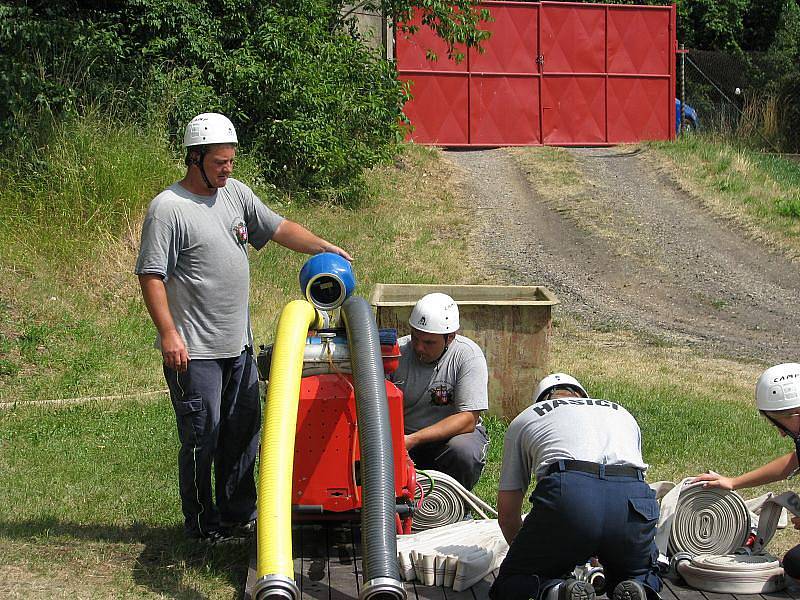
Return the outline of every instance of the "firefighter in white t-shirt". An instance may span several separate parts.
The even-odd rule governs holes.
[[[591,584],[568,577],[575,567],[596,556],[602,565],[612,600],[655,600],[662,584],[656,562],[658,554],[654,541],[658,511],[655,495],[643,478],[647,466],[641,456],[641,432],[635,419],[624,407],[613,401],[590,398],[584,387],[573,377],[559,372],[542,379],[533,397],[534,402],[511,422],[505,437],[498,498],[499,524],[510,548],[490,593],[492,600],[594,600],[595,592]],[[536,486],[530,498],[531,510],[523,522],[521,515],[523,502],[533,473],[536,477]]]

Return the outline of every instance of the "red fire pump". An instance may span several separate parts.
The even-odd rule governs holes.
[[[351,518],[362,506],[359,430],[353,381],[349,366],[349,350],[344,330],[321,330],[308,338],[304,355],[304,369],[300,389],[294,456],[292,502],[295,518]],[[398,533],[410,533],[416,478],[414,466],[405,448],[402,392],[391,382],[385,381],[391,431]],[[385,373],[392,373],[399,365],[399,349],[395,330],[380,330],[382,364]]]

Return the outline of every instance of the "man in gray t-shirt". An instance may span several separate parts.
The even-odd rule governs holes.
[[[488,370],[484,355],[479,346],[469,339],[455,333],[459,328],[458,307],[451,297],[441,293],[432,293],[419,300],[412,311],[409,322],[412,328],[412,334],[399,339],[401,354],[399,368],[388,377],[403,391],[404,405],[405,441],[410,456],[418,468],[439,470],[452,476],[468,489],[472,489],[480,477],[485,461],[488,437],[480,419],[481,411],[488,409]]]
[[[595,590],[586,582],[562,579],[577,566],[597,557],[603,565],[610,599],[617,600],[656,600],[661,586],[656,560],[655,531],[658,509],[654,493],[644,480],[645,465],[641,452],[641,433],[635,418],[620,404],[607,400],[590,398],[584,387],[571,376],[559,372],[544,378],[534,394],[534,402],[511,422],[505,436],[498,496],[498,522],[510,548],[490,592],[492,600],[595,600]],[[538,482],[530,498],[531,510],[523,522],[521,515],[523,500],[534,473]]]
[[[179,453],[179,485],[186,534],[191,538],[214,542],[231,535],[252,533],[256,514],[254,467],[259,444],[260,414],[257,373],[252,354],[252,338],[249,316],[249,279],[248,244],[260,250],[270,239],[292,250],[306,253],[333,252],[351,260],[347,252],[268,209],[248,187],[231,177],[238,138],[230,120],[217,113],[198,114],[187,126],[184,139],[187,170],[184,177],[152,200],[145,218],[136,269],[145,303],[158,332],[157,346],[162,352],[164,372],[176,417],[181,447]],[[212,489],[212,466],[214,470],[216,493]]]

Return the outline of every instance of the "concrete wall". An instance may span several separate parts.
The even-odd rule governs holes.
[[[367,13],[357,5],[346,4],[341,13],[348,14],[355,17],[357,22],[357,28],[367,41],[367,45],[372,48],[381,53],[383,57],[393,59],[394,55],[392,31],[385,18],[381,15],[373,13]]]

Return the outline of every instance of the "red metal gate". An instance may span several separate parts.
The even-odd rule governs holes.
[[[409,137],[419,143],[449,146],[535,145],[598,145],[675,138],[675,7],[592,4],[557,2],[485,2],[481,6],[489,9],[495,22],[482,25],[493,33],[482,54],[470,48],[461,64],[448,59],[445,45],[425,26],[411,37],[398,33],[395,48],[399,78],[410,82],[412,98],[404,108],[413,128]]]

